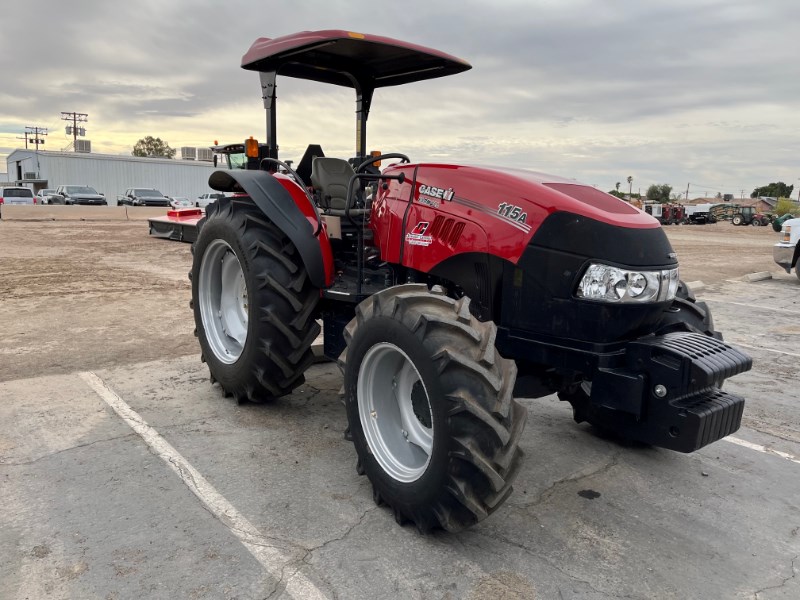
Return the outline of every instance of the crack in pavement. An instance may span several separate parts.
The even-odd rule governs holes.
[[[797,569],[795,564],[800,555],[796,555],[792,558],[790,567],[791,571],[791,575],[783,579],[781,583],[777,585],[765,587],[758,590],[753,593],[753,600],[759,600],[759,595],[769,590],[776,590],[782,588],[797,575]]]
[[[252,533],[241,528],[230,522],[221,515],[213,511],[205,502],[200,502],[201,506],[220,523],[236,535],[240,539],[246,543],[255,546],[279,550],[284,553],[296,553],[299,551],[306,552],[306,548],[289,540],[274,536],[270,536],[263,534],[259,529],[257,536]],[[180,478],[189,489],[197,489],[200,487],[190,472],[185,472],[178,460],[170,459],[170,461],[178,472]]]
[[[630,596],[616,596],[593,586],[590,582],[568,572],[564,568],[553,562],[548,557],[541,554],[521,542],[517,542],[499,534],[490,534],[479,531],[473,532],[478,536],[492,539],[519,549],[526,553],[540,560],[566,577],[571,580],[585,585],[595,593],[622,598],[630,598]]]
[[[569,475],[555,481],[548,487],[541,492],[532,500],[515,506],[509,508],[520,510],[524,510],[542,503],[550,497],[558,486],[567,483],[571,483],[605,473],[615,466],[617,466],[623,450],[617,450],[609,459],[607,463],[589,472],[581,472]]]
[[[23,466],[33,464],[41,460],[45,459],[78,449],[88,447],[97,444],[133,437],[138,437],[135,433],[131,433],[102,439],[73,446],[52,452],[27,461],[6,462],[4,457],[0,457],[0,466]]]
[[[764,422],[765,421],[754,420],[754,422],[747,423],[747,427],[765,435],[768,435],[779,439],[785,441],[793,443],[800,443],[800,437],[788,437],[785,431],[778,432],[770,428],[768,423]],[[789,430],[788,434],[794,433],[794,430]],[[763,428],[759,427],[755,425],[761,425]]]
[[[300,569],[302,565],[307,565],[313,569],[313,565],[309,562],[313,553],[328,546],[329,544],[343,540],[350,536],[355,529],[362,525],[367,515],[380,507],[374,506],[365,510],[360,516],[357,521],[347,528],[342,535],[327,540],[321,544],[305,549],[305,553],[300,558],[289,561],[281,568],[281,575],[275,587],[265,600],[268,600],[273,597],[282,589],[282,583],[286,578],[286,570],[295,567],[288,576],[293,577]],[[334,599],[338,596],[331,590]]]

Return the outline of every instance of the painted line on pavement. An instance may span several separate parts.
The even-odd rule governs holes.
[[[268,573],[278,581],[283,581],[284,570],[291,561],[277,546],[282,542],[265,537],[229,502],[173,447],[99,377],[94,372],[82,372],[78,374],[90,388],[116,412],[175,473],[216,518],[220,520],[239,540]],[[308,579],[296,570],[286,578],[285,586],[286,592],[294,598],[303,599],[322,599],[328,597]]]
[[[768,352],[800,358],[800,354],[758,346],[752,345],[747,344],[736,341],[724,340],[733,345],[755,350],[760,350]]]
[[[774,455],[778,457],[783,458],[797,464],[800,464],[800,458],[788,453],[780,451],[761,445],[749,442],[739,438],[731,436],[728,436],[722,439],[731,443],[766,454]]]
[[[744,307],[751,309],[756,308],[768,312],[778,312],[796,315],[800,315],[800,311],[773,307],[767,307],[759,306],[756,304],[751,304],[740,302],[716,299],[713,295],[707,296],[703,295],[702,301],[708,301],[713,303],[717,303],[733,305]]]

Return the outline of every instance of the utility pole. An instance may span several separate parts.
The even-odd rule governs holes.
[[[741,190],[739,191],[741,191],[741,195],[740,199],[743,200],[744,196],[744,194],[745,190],[743,189]]]
[[[34,143],[36,151],[38,152],[38,148],[40,144],[44,145],[45,142],[44,139],[39,137],[41,135],[45,136],[48,135],[47,128],[41,128],[37,126],[26,126],[26,136],[31,134],[35,137],[31,140]],[[27,148],[27,139],[26,141],[26,150]]]
[[[73,112],[65,112],[61,111],[62,120],[68,121],[72,121],[73,124],[71,128],[67,125],[67,133],[73,133],[73,151],[75,151],[76,141],[79,134],[82,136],[85,135],[85,129],[81,127],[80,130],[77,126],[78,123],[88,122],[88,114]]]
[[[28,133],[27,129],[24,133],[24,137],[18,137],[15,139],[20,139],[20,140],[24,139],[25,141],[25,148],[28,149]]]
[[[688,202],[689,198],[689,189],[690,183],[687,183],[686,196],[686,202]]]

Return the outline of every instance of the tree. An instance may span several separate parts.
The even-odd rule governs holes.
[[[133,156],[146,157],[150,156],[154,157],[173,158],[177,151],[171,148],[167,142],[161,140],[161,138],[155,138],[151,136],[146,136],[138,141],[134,146],[132,153]]]
[[[797,203],[787,198],[782,198],[778,200],[778,201],[774,210],[774,215],[781,216],[790,213],[795,215],[800,214],[800,205]]]
[[[789,186],[782,182],[775,182],[765,186],[759,187],[754,189],[750,196],[752,198],[763,197],[787,198],[791,197],[794,187],[793,185]]]
[[[647,199],[655,202],[662,203],[669,202],[672,190],[672,186],[665,184],[658,185],[654,184],[648,187],[646,194]]]
[[[619,192],[619,189],[621,185],[621,182],[616,182],[615,187],[616,191]]]
[[[632,194],[632,184],[633,178],[632,176],[628,176],[627,179],[628,184],[629,182],[629,196],[633,195]]]

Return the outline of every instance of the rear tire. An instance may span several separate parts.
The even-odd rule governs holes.
[[[362,302],[345,330],[346,350],[339,359],[344,371],[345,397],[349,426],[358,457],[357,471],[370,477],[375,502],[389,504],[398,522],[413,521],[422,533],[438,527],[455,532],[480,521],[497,509],[509,496],[522,459],[519,443],[526,419],[526,411],[512,396],[516,374],[516,364],[499,356],[494,345],[496,327],[492,322],[482,323],[470,314],[468,297],[454,300],[437,287],[429,291],[425,285],[411,284],[385,289]]]
[[[743,219],[741,215],[735,215],[732,219],[732,223],[734,226],[738,226],[742,225],[743,221]]]
[[[310,282],[295,245],[249,200],[228,200],[204,220],[197,241],[193,246],[192,293],[195,322],[203,359],[208,365],[212,380],[220,383],[226,395],[233,394],[238,401],[264,401],[287,394],[304,382],[303,373],[314,360],[310,346],[321,330],[313,315],[319,298],[318,291]]]

